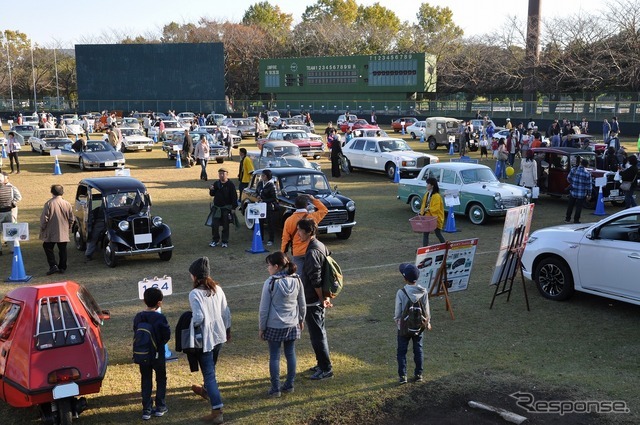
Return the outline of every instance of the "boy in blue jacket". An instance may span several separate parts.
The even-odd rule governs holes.
[[[145,322],[150,323],[153,329],[153,336],[156,343],[157,351],[157,358],[148,364],[139,364],[141,379],[141,392],[143,409],[142,420],[150,420],[152,415],[160,417],[168,412],[165,401],[167,381],[166,376],[166,363],[164,346],[170,339],[171,331],[166,317],[158,311],[162,305],[163,295],[161,289],[152,287],[145,290],[143,297],[146,309],[136,314],[133,323],[134,335],[137,330],[140,323]],[[156,389],[155,408],[153,408],[152,393],[153,382],[152,381],[154,370],[156,374]]]

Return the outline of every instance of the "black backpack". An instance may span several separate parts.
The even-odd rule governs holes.
[[[134,334],[133,345],[133,361],[137,364],[146,365],[151,364],[154,360],[158,359],[158,350],[154,335],[153,326],[148,322],[144,321],[139,323]]]
[[[426,329],[428,322],[425,305],[424,307],[420,297],[417,301],[413,302],[404,288],[402,290],[409,300],[407,304],[406,304],[402,313],[400,327],[400,333],[402,336],[409,337],[415,336],[421,334]]]

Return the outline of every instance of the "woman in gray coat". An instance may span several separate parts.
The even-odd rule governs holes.
[[[269,365],[271,385],[268,395],[274,397],[280,397],[282,392],[293,392],[296,367],[295,340],[300,338],[300,334],[304,328],[304,322],[306,311],[306,305],[302,283],[296,272],[296,266],[281,250],[266,256],[267,270],[271,276],[264,282],[259,310],[259,338],[267,341],[269,345],[270,360]],[[287,362],[287,376],[284,385],[280,388],[280,346],[284,344],[284,352]]]

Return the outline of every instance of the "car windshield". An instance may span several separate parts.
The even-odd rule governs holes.
[[[34,127],[30,125],[21,125],[23,126],[18,126],[14,127],[14,130],[17,131],[33,131],[34,129]]]
[[[72,141],[69,139],[66,138],[62,139],[50,139],[46,141],[46,145],[57,148],[62,147],[66,144],[67,144]]]
[[[300,156],[300,149],[296,146],[277,146],[267,150],[267,156],[274,156],[278,157],[289,156]]]
[[[380,152],[404,151],[410,151],[411,149],[407,144],[407,143],[401,140],[392,140],[390,141],[383,141],[379,142]]]
[[[294,195],[298,193],[317,194],[326,194],[330,193],[330,186],[324,174],[300,174],[296,175],[289,175],[280,177],[280,187],[290,195]]]
[[[128,192],[119,192],[112,194],[110,194],[105,197],[105,201],[108,208],[130,207],[136,202],[136,198],[141,199],[138,195],[138,191],[130,191]]]
[[[596,168],[596,154],[594,153],[584,153],[584,152],[578,155],[572,155],[571,160],[571,167],[572,167],[580,163],[581,159],[587,159],[589,163],[587,167],[590,168]]]
[[[85,151],[88,152],[94,152],[109,151],[114,149],[107,142],[99,141],[88,141],[87,144]]]
[[[306,132],[298,131],[294,132],[289,132],[284,134],[283,137],[284,140],[296,140],[305,139],[308,137]]]
[[[39,137],[44,139],[47,138],[61,138],[66,136],[63,130],[53,129],[49,129],[47,130],[40,130],[38,136],[39,134]]]
[[[182,126],[176,121],[166,121],[165,124],[165,128],[182,128]]]
[[[144,135],[141,130],[132,128],[121,128],[121,132],[123,136],[142,136]]]
[[[496,182],[498,181],[491,169],[487,168],[471,168],[473,169],[462,170],[460,173],[464,184],[468,184],[480,182]]]
[[[253,124],[246,120],[237,120],[233,123],[237,126],[250,126]]]

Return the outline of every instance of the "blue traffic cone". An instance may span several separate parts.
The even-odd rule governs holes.
[[[4,145],[2,146],[2,150],[1,154],[2,158],[7,158],[8,156]]]
[[[444,231],[448,233],[453,233],[457,232],[454,215],[453,206],[449,207],[448,215]]]
[[[502,169],[500,161],[496,161],[496,166],[495,171],[494,173],[497,179],[500,179],[502,174]]]
[[[255,253],[261,253],[268,252],[263,246],[261,232],[260,228],[259,219],[254,219],[253,231],[253,237],[252,246],[250,250],[246,250],[246,252]]]
[[[398,164],[395,164],[395,169],[393,182],[395,183],[399,183],[400,181],[400,175],[399,168]]]
[[[61,169],[59,163],[57,156],[55,157],[54,170],[54,175],[62,175]]]
[[[175,167],[179,169],[182,168],[181,158],[180,153],[181,152],[177,151],[176,156],[176,165]]]
[[[11,276],[5,281],[10,282],[27,282],[31,280],[32,276],[27,276],[25,270],[21,252],[20,245],[18,240],[14,240],[13,255]]]
[[[598,197],[597,200],[595,212],[592,214],[602,216],[606,215],[604,207],[604,205],[602,187],[599,187]]]
[[[454,155],[455,151],[454,153],[454,143],[450,143],[449,154],[450,155]]]

